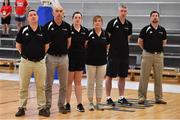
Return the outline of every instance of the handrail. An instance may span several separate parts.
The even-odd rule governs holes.
[[[17,51],[17,49],[15,48],[4,48],[0,47],[0,50],[8,50],[13,51]]]

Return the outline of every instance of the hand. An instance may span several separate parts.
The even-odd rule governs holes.
[[[2,16],[3,19],[7,18],[5,17],[7,16]]]

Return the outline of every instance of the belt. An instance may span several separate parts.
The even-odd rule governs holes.
[[[163,52],[153,52],[145,51],[150,53],[153,54],[161,54]]]
[[[61,57],[67,55],[65,54],[49,54],[48,52],[49,55],[57,57]]]
[[[38,62],[42,60],[43,59],[35,59],[29,58],[23,55],[22,56],[23,58],[30,61],[34,62]]]

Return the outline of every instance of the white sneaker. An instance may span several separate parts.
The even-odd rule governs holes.
[[[94,104],[93,103],[89,103],[89,111],[94,111]]]
[[[96,109],[99,110],[103,111],[104,109],[103,105],[102,105],[99,103],[96,104]]]

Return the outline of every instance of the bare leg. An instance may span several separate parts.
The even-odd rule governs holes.
[[[120,77],[118,83],[119,92],[119,96],[124,96],[125,82],[125,77]]]
[[[68,75],[68,82],[67,86],[68,84],[67,88],[66,101],[66,103],[70,103],[71,96],[72,90],[72,83],[74,79],[74,75],[75,73],[73,72],[69,72]]]
[[[106,90],[106,96],[110,96],[112,87],[112,78],[108,76],[107,75],[105,84]]]
[[[84,72],[80,71],[75,71],[74,77],[75,75],[74,79],[75,77],[74,81],[75,85],[75,93],[77,100],[78,105],[79,104],[82,103],[82,85],[81,87],[82,73]]]

